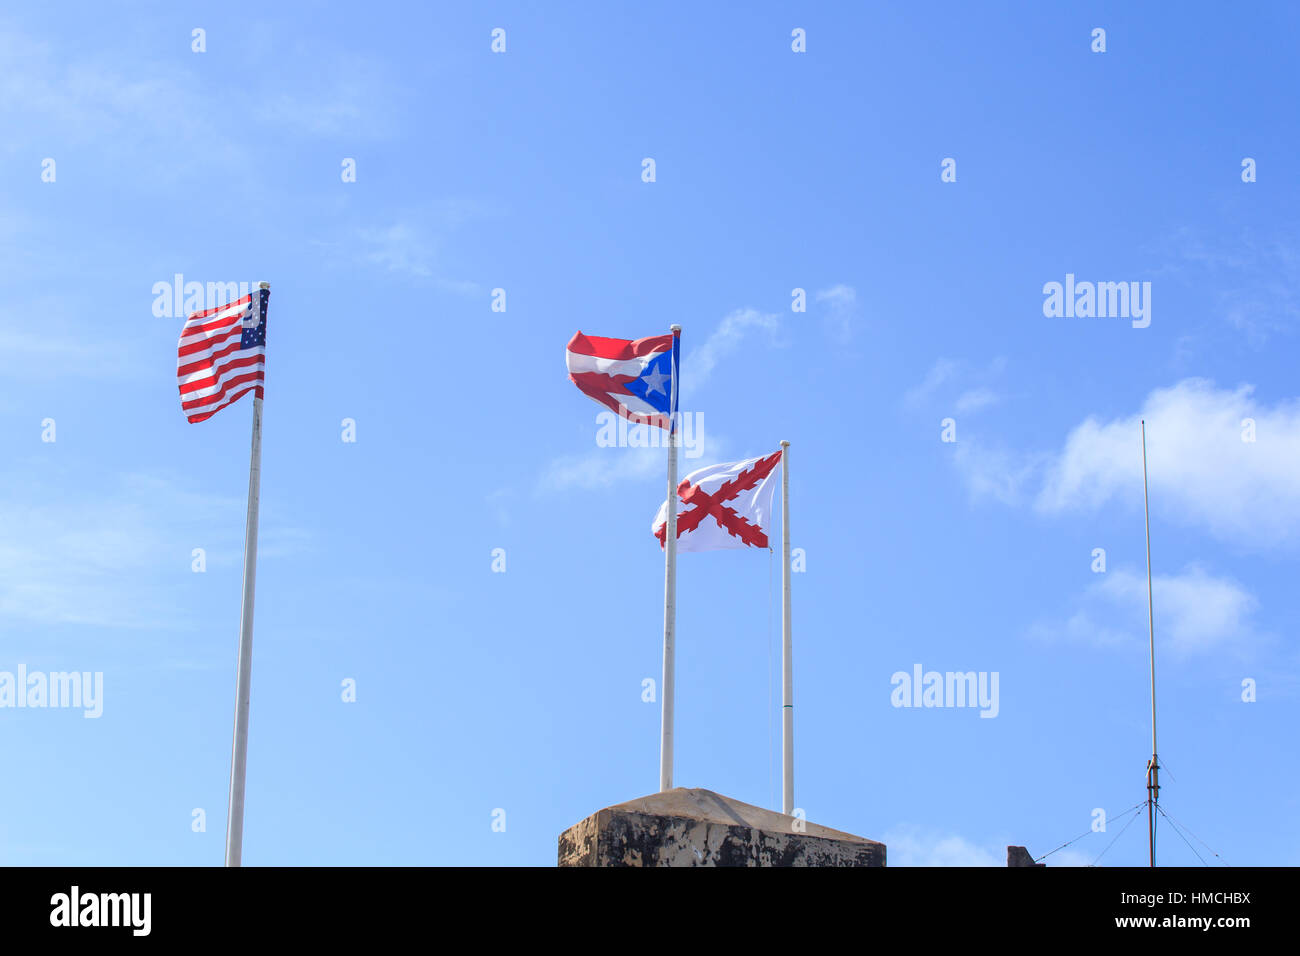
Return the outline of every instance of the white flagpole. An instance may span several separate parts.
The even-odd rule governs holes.
[[[783,628],[782,662],[783,680],[783,813],[790,816],[794,811],[793,740],[792,644],[791,615],[791,565],[789,519],[789,490],[788,473],[789,441],[782,440],[782,480]]]
[[[262,429],[262,400],[254,395],[250,472],[246,526],[241,627],[238,657],[236,699],[229,798],[225,864],[229,867],[241,866],[251,677],[253,624],[259,512]],[[261,282],[258,289],[269,290],[269,283]]]
[[[660,791],[673,789],[673,747],[675,664],[675,610],[678,500],[677,493],[678,436],[676,426],[677,399],[678,395],[677,341],[681,328],[679,324],[670,327],[674,336],[670,412],[674,417],[670,424],[666,499],[668,504],[665,533],[665,589],[663,657],[663,671],[661,693],[661,736]]]

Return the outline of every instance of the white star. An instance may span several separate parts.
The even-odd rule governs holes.
[[[667,392],[663,386],[663,381],[671,379],[670,375],[655,370],[648,372],[641,377],[647,384],[646,394],[657,391],[667,396]]]

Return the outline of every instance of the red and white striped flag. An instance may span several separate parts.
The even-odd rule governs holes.
[[[203,421],[253,390],[257,399],[263,398],[266,332],[269,288],[260,288],[226,305],[190,314],[179,338],[177,375],[182,408],[190,424]]]
[[[679,364],[679,337],[676,333],[631,340],[586,335],[579,330],[566,346],[566,363],[571,381],[589,397],[632,422],[674,430],[677,410],[677,375]]]

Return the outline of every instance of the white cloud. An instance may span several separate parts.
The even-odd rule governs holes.
[[[1006,847],[997,848],[978,845],[958,835],[942,833],[912,825],[898,825],[887,831],[882,839],[887,848],[887,862],[890,867],[984,867],[1006,866]]]
[[[940,357],[927,373],[922,382],[908,391],[904,397],[904,402],[907,406],[915,408],[925,404],[943,385],[953,379],[959,368],[959,362]]]
[[[913,410],[936,406],[940,396],[956,391],[963,382],[967,386],[953,399],[945,399],[944,410],[968,415],[1000,402],[1003,396],[992,387],[1006,369],[1006,358],[998,356],[985,367],[973,367],[966,361],[940,357],[927,373],[922,382],[907,391],[903,400],[904,406]]]
[[[1118,499],[1140,509],[1142,498],[1142,456],[1139,420],[1146,419],[1149,486],[1153,513],[1167,513],[1187,523],[1202,525],[1220,538],[1249,543],[1282,544],[1300,540],[1300,402],[1291,399],[1269,406],[1257,401],[1249,384],[1230,391],[1203,379],[1191,379],[1152,392],[1139,413],[1109,422],[1089,418],[1070,433],[1061,452],[1047,465],[1035,506],[1043,513],[1098,509]],[[1243,419],[1254,419],[1256,442],[1243,442]]]
[[[0,32],[0,59],[6,66],[0,77],[0,105],[8,118],[6,126],[10,149],[38,145],[40,131],[56,128],[72,143],[94,144],[97,151],[110,156],[129,154],[149,164],[153,179],[172,178],[201,164],[247,163],[252,155],[243,137],[213,136],[212,117],[229,114],[203,94],[194,74],[165,61],[151,62],[122,57],[118,48],[110,44],[94,55],[77,55],[12,31]]]
[[[479,283],[469,280],[451,278],[445,273],[455,265],[451,251],[456,247],[451,237],[464,224],[500,215],[500,207],[468,198],[443,198],[422,203],[417,207],[404,210],[392,221],[337,234],[331,241],[316,239],[313,244],[339,263],[357,263],[426,281],[442,289],[462,295],[475,295],[484,292]]]
[[[359,231],[358,236],[364,248],[361,255],[364,261],[387,271],[404,273],[423,278],[432,276],[431,262],[433,255],[432,244],[421,236],[416,229],[404,223],[397,223],[390,226],[377,228],[366,228]]]
[[[841,342],[847,341],[852,335],[852,326],[856,311],[857,294],[853,286],[838,284],[830,288],[815,293],[815,301],[828,304],[827,323],[832,335]]]
[[[843,284],[838,284],[830,288],[818,291],[815,296],[816,301],[823,301],[829,303],[832,308],[850,308],[856,303],[856,290],[851,286]]]
[[[53,494],[47,485],[3,489],[0,500],[7,518],[0,526],[0,621],[142,629],[184,626],[185,612],[174,604],[175,582],[190,572],[192,547],[205,547],[208,567],[237,566],[242,557],[244,499],[236,496],[218,496],[190,491],[170,480],[148,475],[130,474],[98,480],[94,496],[75,498],[67,494]],[[304,534],[293,528],[264,523],[260,557],[267,559],[300,551]]]
[[[252,114],[259,122],[316,136],[346,136],[350,142],[358,137],[385,134],[391,129],[391,105],[397,88],[379,62],[350,55],[330,55],[331,69],[323,71],[312,80],[325,80],[325,86],[315,82],[294,93],[280,89],[273,95],[258,100]]]
[[[503,487],[491,492],[484,496],[484,502],[491,511],[498,527],[507,528],[512,524],[512,515],[508,506],[513,502],[514,493],[509,487]]]
[[[958,439],[952,453],[953,462],[963,475],[973,496],[990,496],[1008,505],[1017,505],[1023,502],[1040,476],[1044,457],[1015,453],[977,441],[968,440],[958,424]]]
[[[1065,848],[1055,852],[1042,861],[1049,867],[1085,867],[1092,866],[1097,854],[1090,854],[1082,850],[1071,848]],[[1104,844],[1096,853],[1102,853],[1105,849]]]
[[[82,336],[67,334],[58,330],[59,324],[50,319],[43,306],[28,310],[42,317],[39,322],[21,321],[7,310],[0,314],[0,372],[10,378],[88,377],[98,379],[129,379],[139,372],[131,352],[120,338],[92,341]]]
[[[245,123],[290,132],[300,136],[343,136],[349,141],[384,135],[397,128],[393,103],[406,94],[383,59],[360,57],[346,47],[312,49],[313,55],[331,66],[307,76],[261,68],[274,54],[266,26],[249,25],[240,43],[202,54],[189,53],[188,29],[175,39],[181,54],[144,55],[130,44],[102,43],[88,51],[67,43],[52,44],[13,29],[0,29],[0,110],[6,117],[6,142],[0,149],[26,156],[47,157],[49,131],[58,130],[58,142],[93,147],[97,158],[129,159],[132,166],[147,169],[153,185],[191,179],[204,170],[256,170],[258,135],[233,135]],[[70,174],[60,163],[60,179]]]
[[[390,225],[361,228],[340,239],[333,240],[313,239],[308,242],[333,264],[342,267],[359,265],[416,279],[457,294],[470,295],[480,292],[482,288],[474,281],[452,279],[440,274],[435,267],[443,242],[424,229],[404,222],[397,222]]]
[[[1177,574],[1157,574],[1152,577],[1152,595],[1157,643],[1183,655],[1207,652],[1226,647],[1240,649],[1260,639],[1252,619],[1258,604],[1256,598],[1232,578],[1214,576],[1193,564]],[[1101,574],[1084,592],[1070,616],[1060,624],[1037,623],[1031,630],[1032,636],[1042,639],[1065,639],[1103,646],[1144,646],[1148,640],[1147,578],[1144,571],[1113,569]]]
[[[666,490],[667,468],[667,447],[597,447],[586,453],[562,456],[553,459],[541,475],[536,488],[539,493],[578,489],[590,490],[607,488],[626,481],[643,481],[657,477],[660,490]],[[714,435],[700,424],[684,428],[678,458],[679,479],[697,468],[723,460],[727,439]],[[629,442],[663,441],[662,431],[649,425],[629,426],[627,433]]]
[[[892,828],[881,838],[887,847],[887,862],[890,867],[1006,867],[1006,844],[978,843],[961,836],[915,825],[903,824]],[[1086,851],[1066,847],[1053,853],[1045,861],[1049,867],[1091,866],[1092,858]],[[1037,858],[1044,852],[1042,848],[1028,847],[1030,853]]]
[[[552,460],[541,476],[538,487],[540,491],[554,491],[574,489],[600,489],[629,480],[640,480],[662,474],[666,489],[667,466],[667,451],[663,448],[611,448],[595,448],[584,454],[562,456]],[[679,454],[679,472],[681,459]]]
[[[995,404],[1000,401],[1000,396],[991,389],[984,387],[980,387],[963,392],[955,402],[955,411],[959,414],[970,413]]]
[[[683,368],[682,387],[683,396],[703,384],[720,361],[737,350],[744,341],[757,331],[767,335],[769,344],[776,345],[780,344],[778,337],[781,322],[775,314],[761,313],[752,308],[736,309],[725,316],[714,331],[699,348],[689,352],[689,356],[682,359]]]
[[[1158,245],[1169,261],[1163,270],[1182,276],[1202,287],[1213,286],[1215,303],[1228,323],[1254,347],[1259,348],[1276,333],[1294,333],[1300,321],[1300,296],[1296,291],[1300,276],[1300,251],[1289,237],[1264,237],[1248,230],[1234,236],[1199,234],[1189,228],[1182,228]]]
[[[165,488],[151,481],[142,486],[132,481],[94,501],[73,503],[61,495],[57,506],[9,497],[5,511],[13,517],[0,528],[0,618],[50,624],[72,624],[139,628],[163,626],[174,621],[161,590],[148,584],[132,586],[132,577],[153,578],[159,554],[166,551],[160,515],[153,505],[160,504]],[[178,575],[185,569],[187,552],[177,551],[174,561]],[[210,503],[195,514],[211,513]],[[199,498],[190,499],[195,506],[203,504]]]

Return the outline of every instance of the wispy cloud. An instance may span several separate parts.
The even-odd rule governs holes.
[[[449,275],[455,268],[452,253],[456,231],[466,223],[498,216],[500,212],[492,205],[465,198],[448,198],[421,204],[417,207],[402,210],[386,222],[375,223],[312,242],[324,254],[342,266],[358,265],[408,277],[460,295],[481,295],[485,289],[478,282]]]
[[[1140,421],[1146,422],[1150,495],[1153,514],[1162,513],[1183,523],[1203,527],[1221,539],[1258,547],[1300,544],[1300,485],[1294,478],[1300,471],[1300,399],[1283,400],[1271,405],[1256,400],[1251,384],[1225,390],[1204,379],[1188,379],[1150,393],[1137,413],[1106,421],[1091,416],[1069,432],[1060,451],[1008,450],[963,433],[952,458],[976,495],[988,495],[1010,504],[1030,504],[1041,514],[1090,513],[1116,502],[1140,507],[1142,499],[1142,455]]]
[[[536,487],[538,493],[576,489],[604,489],[627,481],[645,481],[656,477],[662,482],[666,482],[667,447],[646,447],[650,440],[661,441],[660,430],[643,425],[629,427],[629,443],[636,441],[631,447],[597,447],[585,453],[561,456],[553,459],[541,474]],[[685,444],[679,448],[679,478],[704,465],[724,460],[728,441],[700,426],[698,431],[687,431],[682,439]]]
[[[1006,867],[1006,846],[991,842],[977,842],[957,834],[910,824],[901,824],[889,829],[882,838],[887,847],[888,865],[892,867]],[[1089,866],[1093,858],[1083,851],[1075,848],[1067,848],[1053,853],[1044,861],[1051,867]],[[1037,858],[1045,852],[1042,848],[1028,847],[1029,851]]]
[[[889,829],[882,838],[887,847],[888,866],[909,867],[984,867],[1005,866],[1006,860],[1005,846],[999,853],[997,848],[977,844],[961,836],[913,825],[899,825]]]
[[[969,415],[1003,401],[1003,395],[993,387],[1001,378],[1007,366],[1007,359],[999,356],[980,368],[966,361],[940,357],[928,371],[922,381],[904,393],[903,406],[911,411],[941,406],[943,411]]]
[[[508,528],[512,523],[512,515],[509,507],[515,496],[513,491],[506,486],[495,490],[484,496],[484,501],[491,512],[496,523],[499,528]]]
[[[154,480],[131,477],[97,500],[70,501],[63,497],[56,506],[26,499],[28,495],[7,495],[5,512],[13,517],[0,526],[0,618],[51,624],[70,624],[140,628],[163,627],[176,622],[163,589],[151,583],[158,568],[159,555],[167,553],[158,505],[168,488]],[[207,513],[218,503],[170,491],[197,508],[196,515]],[[186,551],[175,554],[176,573],[183,571]]]
[[[781,326],[778,315],[760,312],[752,308],[744,308],[728,313],[700,347],[689,352],[689,374],[683,373],[683,396],[705,383],[716,366],[726,357],[738,351],[745,342],[756,334],[763,336],[768,346],[779,346],[783,344],[780,337]],[[683,358],[684,368],[688,359]]]
[[[130,351],[120,339],[96,341],[56,331],[44,323],[20,322],[7,311],[0,313],[0,374],[12,379],[21,379],[75,376],[81,378],[131,378],[137,371]]]
[[[101,480],[92,494],[74,498],[64,493],[54,498],[31,487],[0,489],[0,506],[8,517],[0,526],[0,621],[82,625],[143,630],[182,626],[186,615],[173,601],[174,586],[166,584],[191,571],[192,548],[204,547],[209,567],[236,564],[242,552],[242,498],[211,495],[190,491],[167,478],[145,474],[126,474]],[[301,531],[272,524],[263,529],[263,559],[299,552],[306,537]]]
[[[1156,634],[1158,643],[1183,656],[1227,649],[1247,651],[1262,639],[1252,619],[1258,605],[1257,599],[1234,579],[1212,575],[1196,564],[1176,574],[1156,574],[1152,581],[1152,604],[1157,614]],[[1039,640],[1060,640],[1112,647],[1144,645],[1148,639],[1146,573],[1120,568],[1101,573],[1076,602],[1068,617],[1061,622],[1037,622],[1029,634]]]
[[[666,476],[666,450],[661,448],[596,448],[586,453],[556,457],[550,462],[539,479],[538,490],[545,492],[576,489],[602,489],[628,480],[642,480],[661,473]]]
[[[310,75],[279,75],[259,64],[273,57],[264,23],[231,48],[213,36],[211,52],[188,54],[180,60],[164,51],[151,57],[137,49],[125,55],[120,44],[101,44],[90,50],[59,47],[0,23],[0,109],[6,117],[6,144],[0,148],[41,157],[48,155],[48,130],[58,129],[60,143],[93,144],[98,157],[129,158],[134,166],[148,168],[153,183],[191,177],[200,169],[253,169],[257,161],[257,135],[227,135],[242,122],[306,137],[345,136],[349,142],[386,135],[398,128],[393,105],[405,93],[394,72],[382,59],[362,57],[344,47],[315,49],[314,56],[331,66]]]
[[[954,378],[959,368],[959,363],[953,360],[941,357],[934,364],[920,383],[907,391],[904,397],[904,404],[911,408],[917,408],[927,403],[932,396],[936,394],[939,389]]]
[[[1020,505],[1032,496],[1049,456],[1039,453],[1013,451],[984,440],[968,438],[969,432],[961,431],[952,454],[953,463],[962,475],[973,497],[990,497],[1008,505]]]
[[[1259,348],[1276,334],[1293,334],[1300,325],[1300,249],[1290,236],[1263,236],[1247,231],[1233,238],[1202,234],[1186,226],[1159,244],[1167,260],[1163,271],[1176,275],[1186,275],[1200,286],[1213,285],[1213,300],[1223,317],[1252,347]]]
[[[957,399],[954,405],[955,411],[959,414],[971,413],[995,404],[1001,400],[1000,396],[990,388],[980,387],[962,393]]]
[[[312,136],[331,137],[346,134],[349,141],[387,134],[395,128],[392,103],[400,85],[380,61],[340,52],[330,57],[331,67],[297,91],[278,90],[274,95],[260,99],[252,114],[260,122]]]
[[[1202,525],[1218,536],[1240,542],[1277,544],[1300,541],[1300,441],[1300,401],[1292,399],[1270,406],[1256,401],[1252,385],[1225,390],[1204,379],[1189,379],[1151,393],[1138,413],[1105,423],[1091,417],[1075,428],[1048,469],[1035,505],[1045,513],[1096,509],[1117,498],[1140,502],[1142,473],[1140,419],[1146,419],[1148,467],[1153,507],[1189,523]],[[1247,419],[1254,422],[1254,441],[1243,441],[1249,434]]]
[[[107,156],[131,155],[149,164],[154,177],[174,176],[183,166],[191,170],[198,164],[223,165],[248,162],[251,152],[245,137],[212,135],[212,116],[227,114],[203,92],[199,76],[166,60],[124,59],[112,44],[88,55],[56,51],[47,43],[7,28],[0,32],[0,59],[6,66],[0,77],[0,106],[5,114],[8,144],[11,150],[35,144],[26,130],[60,129],[66,141],[94,146]],[[202,143],[203,149],[185,148]],[[183,152],[184,164],[176,161]]]
[[[385,227],[360,229],[358,236],[362,247],[361,259],[386,271],[404,273],[423,278],[433,276],[431,265],[434,255],[432,243],[414,228],[406,223],[398,223]]]
[[[825,304],[827,328],[832,337],[842,343],[852,338],[854,321],[857,314],[857,293],[853,287],[845,284],[838,284],[826,289],[818,291],[815,295],[816,302]]]

